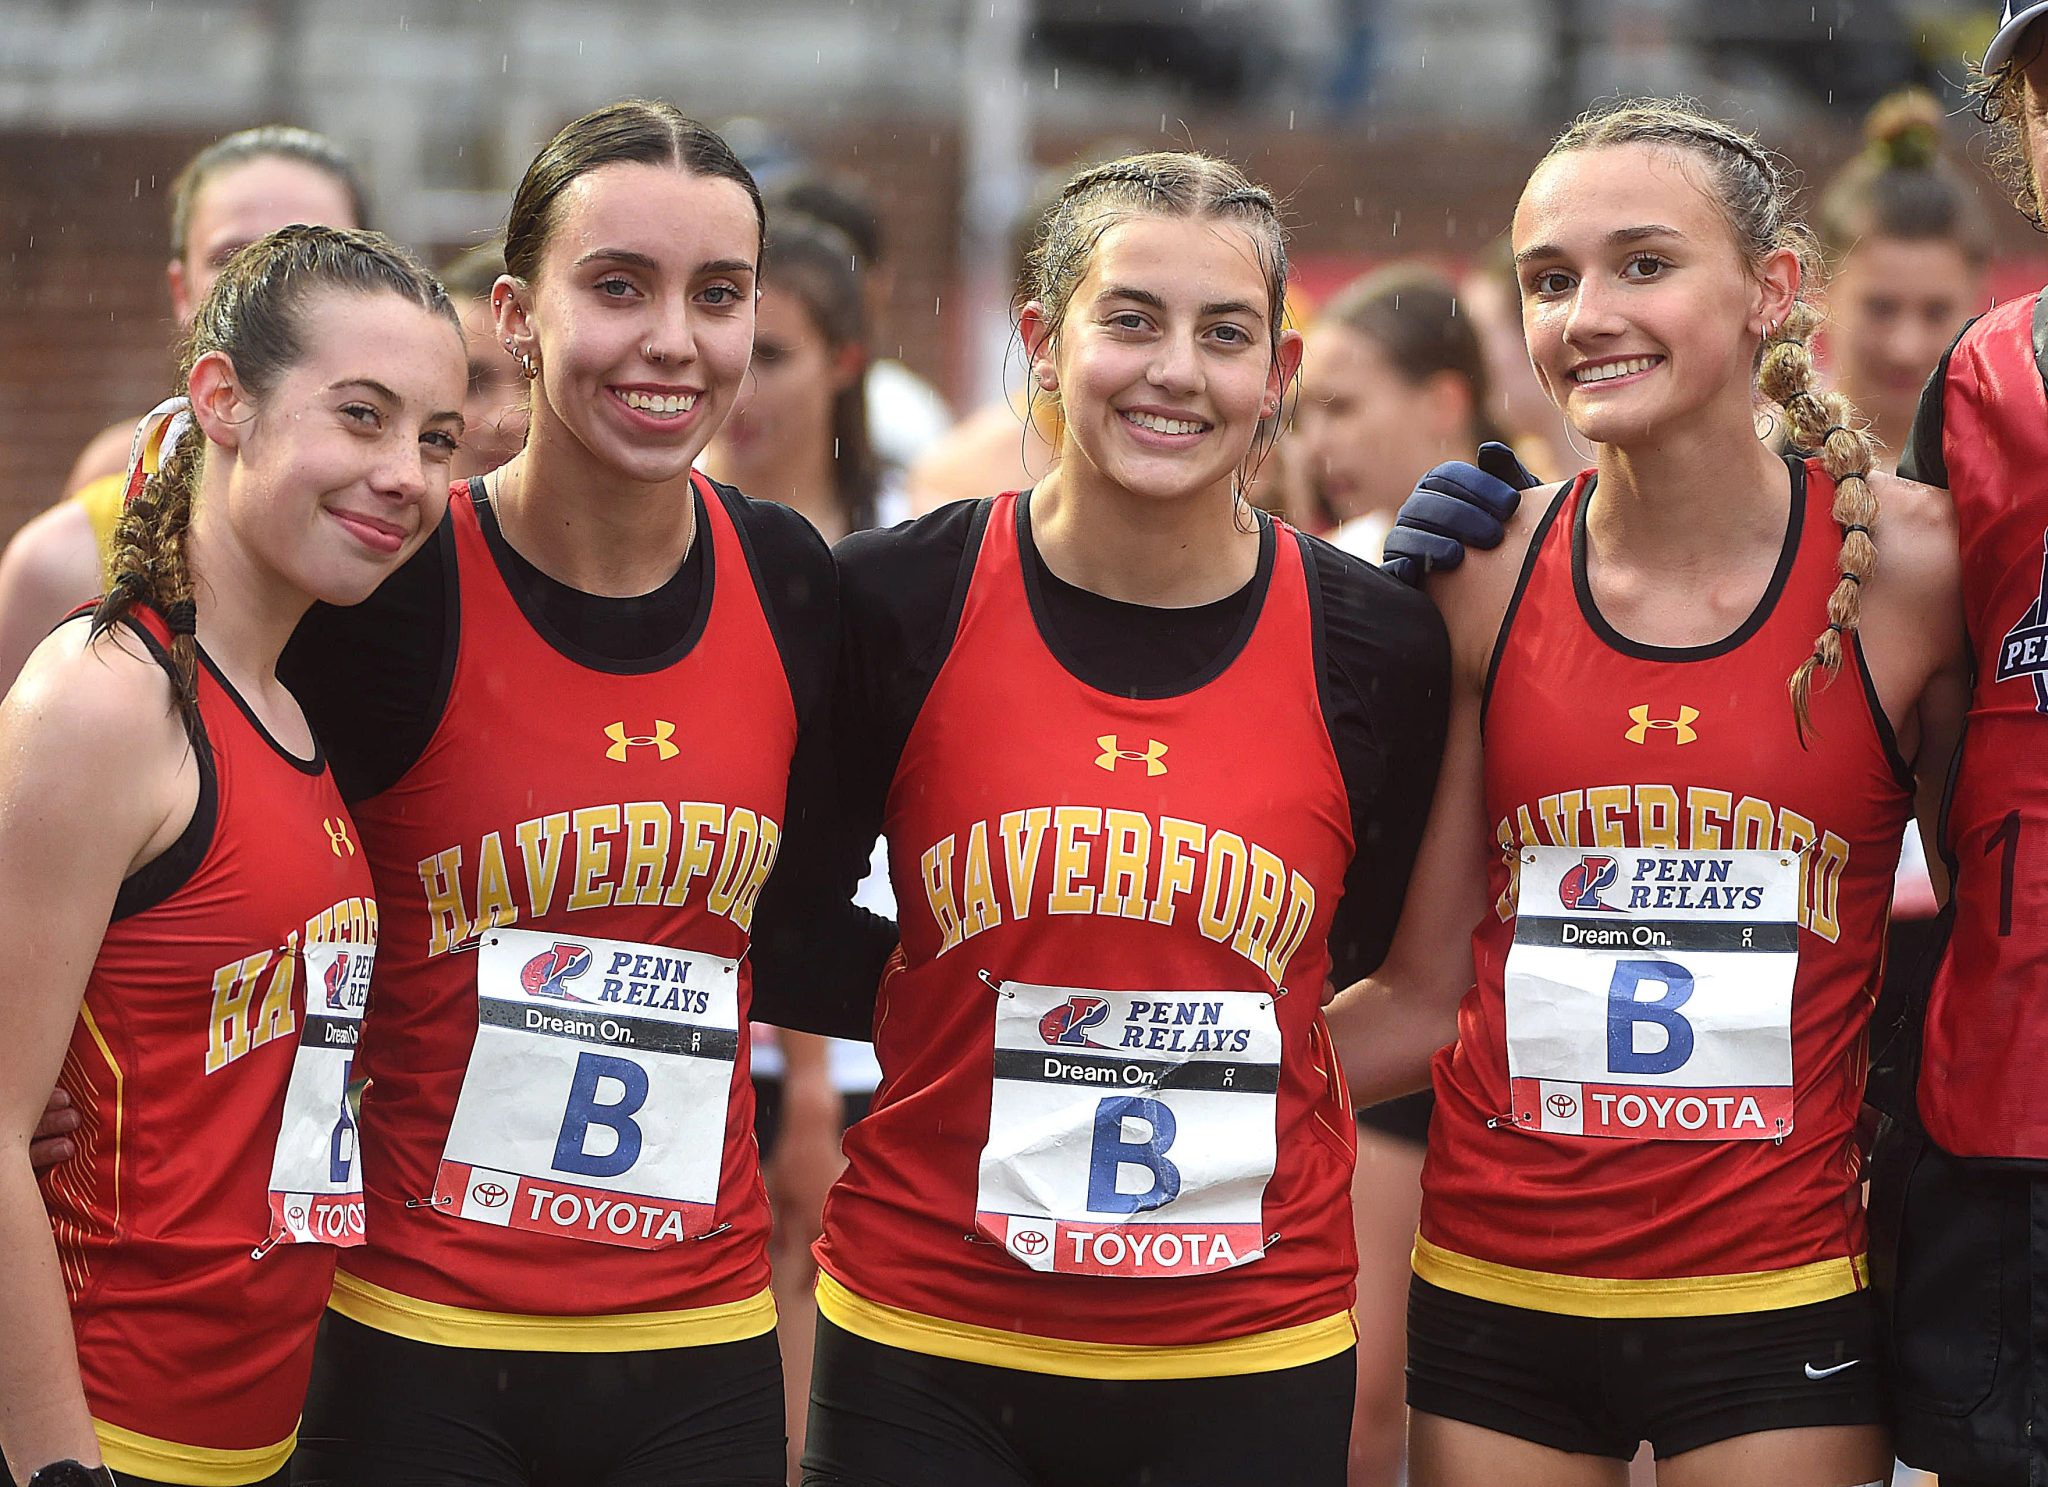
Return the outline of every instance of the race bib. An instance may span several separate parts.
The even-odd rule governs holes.
[[[478,948],[479,1027],[437,1176],[434,1200],[462,1219],[620,1246],[654,1248],[700,1235],[713,1228],[738,1039],[738,962],[684,950],[582,936],[499,928],[485,933]]]
[[[1787,852],[1528,847],[1520,849],[1517,927],[1505,970],[1506,1027],[1513,1124],[1563,1134],[1626,1139],[1780,1139],[1793,1130],[1791,1006],[1798,965],[1799,858]]]
[[[354,1060],[371,981],[376,947],[346,943],[313,943],[300,950],[304,979],[304,1018],[287,1088],[269,1184],[271,1234],[266,1244],[317,1243],[351,1248],[364,1243],[364,1207],[354,1111],[350,1099]]]
[[[1263,1197],[1274,1168],[1281,1045],[1273,999],[1268,993],[1097,991],[1004,982],[997,1003],[989,1135],[979,1162],[977,1227],[1025,1265],[1042,1272],[1133,1277],[1189,1276],[1258,1261],[1264,1253]]]

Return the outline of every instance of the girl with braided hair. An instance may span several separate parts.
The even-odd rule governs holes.
[[[338,1249],[362,1241],[362,1201],[346,1086],[376,943],[377,901],[352,823],[299,703],[275,675],[279,654],[311,604],[357,604],[425,542],[445,507],[446,471],[462,427],[463,352],[456,315],[439,285],[386,238],[357,230],[290,226],[247,246],[228,263],[195,315],[167,427],[144,431],[164,452],[119,523],[109,594],[40,644],[0,710],[0,918],[21,970],[0,991],[0,1250],[0,1447],[15,1478],[29,1484],[282,1483]],[[82,1119],[74,1155],[35,1186],[26,1138],[59,1078]]]
[[[1299,335],[1284,326],[1285,239],[1275,202],[1228,163],[1195,153],[1121,158],[1077,173],[1042,220],[1018,323],[1038,406],[1057,433],[1058,463],[1032,490],[965,502],[841,543],[843,648],[836,706],[847,830],[838,878],[850,891],[879,828],[887,843],[901,949],[879,990],[875,1043],[885,1078],[826,1206],[806,1482],[828,1484],[1344,1483],[1353,1387],[1352,1119],[1319,1010],[1325,983],[1360,976],[1383,954],[1419,835],[1440,744],[1448,657],[1436,616],[1370,565],[1250,508],[1241,492],[1273,432],[1300,358]]]
[[[1434,1054],[1434,1114],[1410,1307],[1411,1477],[1421,1484],[1619,1484],[1644,1440],[1667,1487],[1738,1480],[1840,1487],[1888,1475],[1876,1316],[1870,1302],[1856,1124],[1898,842],[1917,787],[1943,772],[1959,722],[1964,657],[1953,515],[1942,493],[1881,474],[1854,410],[1813,373],[1815,258],[1779,161],[1745,135],[1682,103],[1643,102],[1597,110],[1566,130],[1530,178],[1513,221],[1525,330],[1537,374],[1577,432],[1600,446],[1596,467],[1524,501],[1502,544],[1432,585],[1453,639],[1451,732],[1425,850],[1388,966],[1331,1011],[1360,1099],[1398,1092],[1456,1024],[1457,1043]],[[1758,435],[1773,404],[1805,457],[1779,458]]]

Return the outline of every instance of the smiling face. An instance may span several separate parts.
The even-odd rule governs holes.
[[[218,352],[201,358],[191,377],[192,398],[210,438],[235,450],[221,514],[248,558],[306,596],[340,606],[359,602],[419,547],[446,507],[449,466],[459,437],[465,372],[461,339],[447,319],[393,293],[323,290],[310,295],[297,317],[301,355],[260,398],[234,386],[231,362]]]
[[[558,442],[613,480],[655,485],[682,477],[735,405],[753,344],[759,229],[752,201],[739,183],[667,165],[616,163],[590,170],[570,183],[553,204],[547,244],[531,284],[501,278],[493,294],[500,335],[538,362],[533,437]]]
[[[1529,354],[1546,391],[1582,437],[1623,447],[1669,437],[1688,427],[1746,422],[1753,406],[1753,368],[1762,337],[1791,311],[1800,274],[1796,255],[1782,249],[1752,264],[1722,207],[1707,190],[1711,169],[1704,159],[1665,146],[1630,143],[1567,152],[1539,165],[1517,206],[1513,232]]]
[[[1883,426],[1904,428],[1911,421],[1921,389],[1973,309],[1983,303],[1983,275],[1962,248],[1952,240],[1866,237],[1846,254],[1828,285],[1828,340],[1839,382],[1858,408]]]
[[[169,265],[168,276],[174,316],[181,329],[187,327],[233,253],[283,226],[294,224],[357,227],[354,204],[346,184],[305,160],[281,156],[259,156],[225,168],[207,177],[192,198],[183,256]]]
[[[1249,452],[1261,418],[1274,411],[1301,358],[1300,336],[1287,330],[1275,352],[1267,277],[1250,233],[1226,221],[1137,215],[1103,230],[1057,328],[1035,300],[1020,316],[1020,329],[1041,386],[1057,392],[1064,421],[1062,467],[1071,474],[1102,480],[1140,497],[1171,501],[1229,488]]]

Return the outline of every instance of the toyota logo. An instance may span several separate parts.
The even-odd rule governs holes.
[[[290,1224],[297,1226],[303,1226],[306,1216],[305,1208],[295,1206],[287,1210],[287,1218]]]
[[[487,1182],[476,1184],[472,1190],[472,1197],[480,1205],[492,1208],[501,1206],[509,1201],[510,1195],[506,1188],[496,1183]]]
[[[1023,1231],[1013,1237],[1013,1247],[1020,1255],[1035,1256],[1045,1252],[1049,1242],[1045,1234],[1039,1231]]]
[[[1546,1104],[1551,1114],[1558,1119],[1569,1119],[1577,1113],[1578,1103],[1572,1096],[1562,1093],[1554,1093],[1547,1098]]]

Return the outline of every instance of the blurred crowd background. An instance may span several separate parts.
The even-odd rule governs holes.
[[[881,233],[872,340],[964,413],[1000,393],[1016,230],[1044,176],[1093,151],[1187,144],[1230,156],[1292,203],[1300,315],[1375,263],[1417,255],[1458,273],[1500,235],[1524,175],[1558,125],[1603,94],[1687,92],[1760,132],[1818,183],[1855,150],[1864,109],[1901,83],[1922,82],[1950,109],[1950,146],[1974,169],[1982,163],[1962,93],[1965,54],[1982,51],[1997,9],[1985,0],[754,0],[0,0],[0,538],[58,496],[73,458],[95,432],[165,395],[172,324],[164,285],[166,185],[208,139],[258,122],[296,122],[337,138],[364,166],[377,224],[440,264],[495,232],[524,162],[560,122],[625,93],[660,96],[727,130],[762,178],[825,174],[866,192]],[[1998,232],[1992,286],[2039,283],[2040,242],[1984,179],[1985,206]]]

